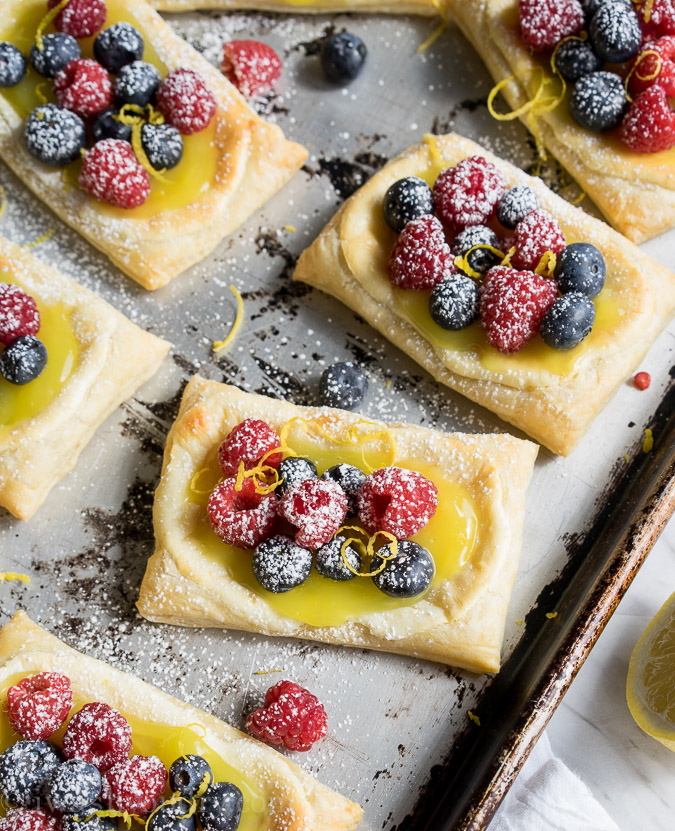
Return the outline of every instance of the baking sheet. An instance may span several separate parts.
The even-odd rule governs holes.
[[[277,49],[284,59],[284,80],[277,93],[257,102],[258,108],[311,150],[310,160],[292,182],[210,257],[165,288],[150,295],[132,283],[32,197],[6,167],[0,165],[0,179],[9,199],[0,233],[22,244],[54,232],[33,251],[95,290],[139,324],[174,343],[174,350],[158,374],[100,428],[73,472],[56,487],[36,517],[27,524],[0,514],[0,569],[29,573],[32,584],[0,584],[0,613],[4,622],[18,606],[72,645],[135,674],[241,727],[270,684],[286,676],[312,689],[328,707],[331,734],[309,754],[294,757],[326,783],[365,806],[364,829],[401,829],[457,737],[472,726],[467,712],[477,710],[489,679],[402,657],[232,632],[194,631],[145,623],[133,607],[147,558],[152,551],[151,506],[161,464],[161,449],[187,379],[195,372],[299,403],[314,403],[321,369],[336,360],[355,359],[367,369],[371,389],[362,410],[366,415],[470,432],[508,429],[496,417],[435,383],[428,375],[339,303],[290,279],[295,260],[346,197],[388,159],[429,131],[457,130],[526,169],[537,162],[532,140],[518,124],[495,124],[483,105],[492,83],[478,56],[451,25],[426,52],[416,51],[438,24],[433,20],[370,16],[294,17],[281,15],[197,13],[167,16],[173,27],[216,63],[223,42],[233,37],[261,38]],[[523,633],[522,621],[566,565],[572,544],[594,518],[620,466],[641,453],[643,429],[665,392],[673,359],[675,328],[660,337],[642,364],[654,380],[646,393],[624,384],[573,455],[563,461],[542,448],[529,494],[523,553],[508,620],[504,657],[510,656]],[[342,90],[324,82],[315,56],[317,40],[333,27],[357,32],[370,48],[366,71],[350,86]],[[236,313],[230,283],[242,290],[247,320],[232,349],[216,357],[209,347],[227,333]],[[675,232],[644,246],[658,260],[675,268]],[[573,198],[579,192],[552,164],[544,174]]]

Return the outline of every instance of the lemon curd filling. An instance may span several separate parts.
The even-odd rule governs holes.
[[[98,210],[114,218],[128,218],[147,219],[164,212],[189,206],[211,188],[216,179],[219,156],[216,141],[216,117],[204,131],[183,137],[184,151],[182,160],[176,167],[162,174],[163,181],[151,176],[151,192],[145,203],[137,208],[126,210],[101,202],[96,204]],[[15,87],[0,89],[0,95],[4,96],[23,119],[45,100],[55,102],[51,79],[40,76],[29,66],[25,78]],[[24,0],[17,12],[17,22],[7,29],[0,21],[0,39],[10,41],[28,56],[39,24],[46,12],[46,0]],[[104,28],[124,20],[134,26],[144,38],[145,48],[142,60],[152,64],[166,77],[168,70],[150,44],[148,35],[135,15],[119,0],[107,0],[108,12]],[[78,179],[82,161],[76,161],[64,168],[67,186],[79,188]],[[96,36],[78,41],[84,58],[93,58],[93,43]],[[53,24],[49,30],[54,31]]]
[[[336,626],[365,614],[383,612],[414,604],[424,597],[401,599],[390,597],[379,590],[370,578],[358,577],[343,583],[322,577],[314,567],[305,583],[287,592],[279,594],[271,593],[260,586],[252,571],[252,552],[230,546],[220,540],[210,526],[206,513],[206,506],[210,492],[222,478],[216,447],[207,461],[207,466],[193,488],[187,487],[186,500],[201,506],[200,517],[191,531],[190,539],[206,557],[225,566],[231,578],[263,598],[268,605],[277,612],[315,627]],[[428,549],[436,563],[436,574],[430,588],[437,587],[458,572],[470,559],[478,543],[480,518],[478,505],[467,488],[448,478],[448,473],[439,467],[399,457],[394,460],[388,448],[374,450],[369,447],[365,453],[355,445],[326,448],[327,442],[295,430],[291,434],[290,444],[298,455],[307,457],[315,463],[319,474],[338,463],[349,463],[366,471],[394,464],[418,471],[433,482],[438,489],[438,509],[425,528],[411,539]],[[346,524],[353,525],[354,521],[346,519]]]
[[[54,400],[66,383],[77,365],[79,350],[78,343],[68,309],[61,303],[47,304],[35,297],[41,320],[41,326],[37,335],[47,348],[48,358],[46,366],[38,378],[22,386],[12,384],[0,376],[0,436],[10,428],[39,414]],[[8,282],[20,285],[14,278],[0,272],[0,282]]]
[[[133,743],[131,755],[154,755],[159,757],[167,769],[180,756],[190,754],[200,755],[209,763],[216,782],[232,782],[241,790],[244,797],[244,806],[239,831],[258,831],[267,826],[266,819],[269,813],[268,802],[263,792],[237,769],[224,760],[202,737],[206,730],[198,724],[181,727],[143,720],[123,714],[131,726]],[[36,674],[32,672],[13,675],[3,683],[0,693],[2,704],[0,715],[0,751],[4,751],[20,738],[11,728],[5,706],[8,688],[15,685],[24,678]],[[78,711],[88,701],[74,692],[74,704],[71,715]],[[65,728],[63,727],[48,740],[60,745]],[[0,808],[0,815],[5,815],[3,804]]]

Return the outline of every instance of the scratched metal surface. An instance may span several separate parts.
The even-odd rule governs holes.
[[[365,829],[403,829],[433,766],[441,763],[479,701],[486,680],[425,662],[375,653],[237,633],[195,631],[152,625],[139,618],[134,607],[145,563],[152,550],[151,503],[160,468],[163,440],[176,413],[181,390],[193,372],[301,403],[312,402],[322,367],[336,359],[355,358],[368,369],[371,390],[363,410],[368,415],[467,431],[505,430],[501,421],[442,387],[345,308],[328,297],[290,282],[293,262],[347,195],[390,157],[429,130],[457,129],[525,168],[534,162],[533,145],[519,125],[492,123],[483,103],[492,83],[477,56],[452,26],[421,56],[415,50],[434,29],[433,21],[376,17],[294,18],[282,16],[206,14],[168,16],[173,26],[212,59],[228,37],[261,37],[284,54],[285,80],[277,96],[258,102],[259,108],[311,149],[311,159],[290,185],[209,258],[158,293],[144,293],[34,199],[7,169],[0,165],[0,181],[9,197],[0,232],[23,244],[54,228],[56,233],[34,251],[96,291],[138,323],[176,345],[159,373],[100,428],[73,472],[56,487],[37,516],[27,525],[0,513],[0,568],[30,574],[31,585],[0,584],[0,613],[4,622],[18,606],[72,645],[142,677],[240,726],[267,686],[282,676],[255,672],[277,670],[314,690],[326,704],[330,715],[330,737],[299,761],[328,784],[361,802],[366,812]],[[603,496],[627,455],[640,452],[642,430],[663,394],[673,360],[673,328],[662,335],[643,364],[655,381],[645,394],[624,384],[572,458],[560,460],[542,449],[530,493],[522,562],[509,615],[505,651],[507,656],[523,633],[520,622],[566,563],[567,549],[601,508]],[[347,90],[330,88],[321,78],[313,45],[331,23],[358,32],[371,49],[366,72]],[[210,342],[223,336],[235,316],[229,283],[238,285],[246,302],[246,324],[229,354],[215,357]],[[646,246],[659,260],[675,267],[675,234]],[[555,170],[548,173],[558,188],[566,183]]]

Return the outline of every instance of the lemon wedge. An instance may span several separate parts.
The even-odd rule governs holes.
[[[641,729],[671,750],[675,752],[675,593],[673,593],[650,623],[633,650],[630,661],[627,682],[627,702],[632,715]]]

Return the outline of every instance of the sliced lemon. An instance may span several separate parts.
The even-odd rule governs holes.
[[[675,593],[673,593],[650,623],[634,648],[630,661],[627,682],[627,702],[632,715],[641,729],[671,750],[675,752]]]

